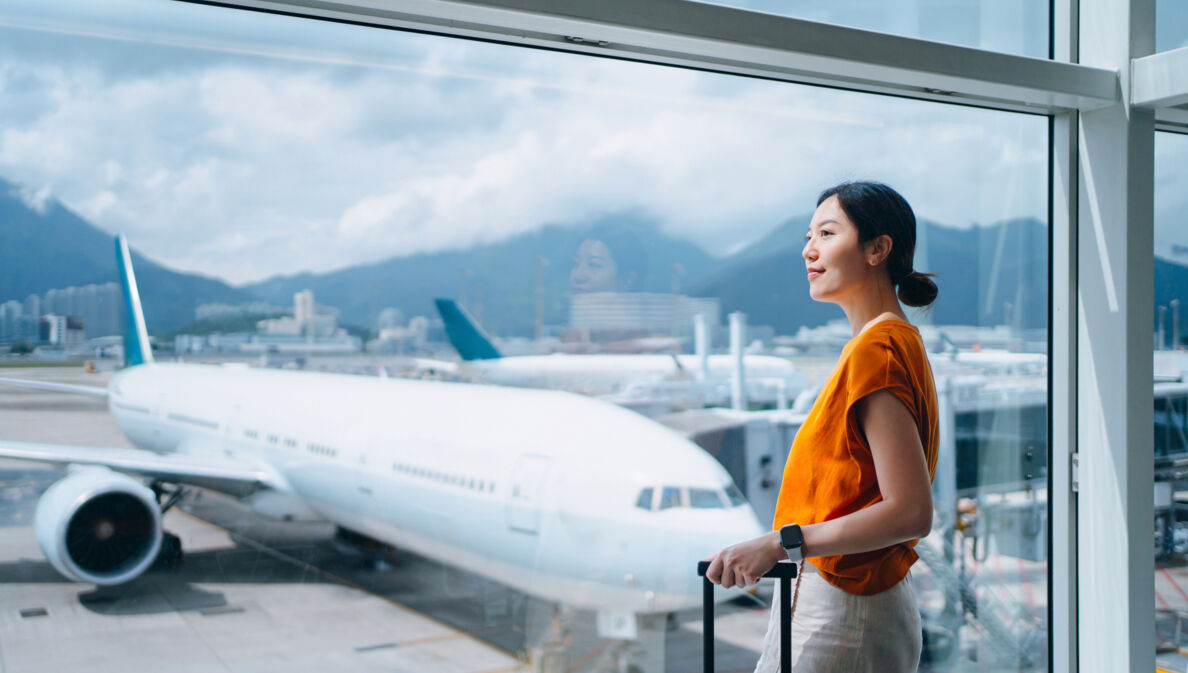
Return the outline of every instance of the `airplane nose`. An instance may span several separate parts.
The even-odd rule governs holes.
[[[760,522],[753,509],[748,505],[736,508],[723,518],[723,523],[712,530],[708,530],[687,556],[691,559],[707,559],[725,548],[762,535],[768,531]],[[696,563],[690,563],[689,568],[693,580],[689,583],[689,603],[700,604],[703,597],[702,591],[703,579],[695,575]],[[714,590],[714,601],[718,603],[740,597],[750,590],[743,588],[725,589],[717,585]]]

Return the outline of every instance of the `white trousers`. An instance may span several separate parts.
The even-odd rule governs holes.
[[[914,587],[910,573],[896,585],[876,595],[866,596],[851,594],[829,583],[810,564],[806,563],[791,628],[791,670],[797,673],[914,673],[918,667],[922,645],[921,621]],[[780,669],[780,644],[779,587],[777,583],[768,629],[755,673],[778,673]]]

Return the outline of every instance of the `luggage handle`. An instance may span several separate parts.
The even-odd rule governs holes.
[[[789,561],[781,561],[761,577],[779,579],[781,623],[780,627],[781,646],[780,673],[791,673],[791,581],[797,575],[797,565]],[[714,617],[713,584],[706,576],[711,561],[698,561],[697,572],[703,579],[703,673],[713,673],[714,655]]]

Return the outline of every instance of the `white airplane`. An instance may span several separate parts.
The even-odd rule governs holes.
[[[707,370],[702,374],[700,355],[654,354],[556,354],[521,356],[503,356],[477,324],[458,303],[448,299],[436,299],[435,303],[451,343],[462,359],[461,363],[420,360],[419,366],[442,370],[467,380],[520,387],[559,389],[596,395],[614,394],[644,384],[671,381],[730,382],[735,361],[731,355],[707,355]],[[785,394],[794,394],[804,387],[803,379],[791,362],[780,357],[746,354],[743,359],[746,381],[765,386],[781,381]]]
[[[37,505],[34,524],[41,549],[54,568],[71,580],[107,585],[130,581],[151,566],[162,544],[161,514],[173,503],[159,483],[197,486],[235,495],[258,512],[280,518],[328,520],[347,530],[474,572],[539,597],[599,611],[599,624],[640,614],[674,611],[700,604],[702,593],[695,563],[727,545],[759,534],[764,530],[722,466],[697,446],[644,417],[605,402],[569,393],[466,384],[257,369],[239,365],[158,364],[152,359],[127,246],[121,235],[115,243],[128,317],[125,338],[126,368],[114,375],[106,388],[20,382],[24,385],[106,396],[111,413],[135,449],[102,449],[0,440],[0,456],[71,465],[68,475],[48,488]]]

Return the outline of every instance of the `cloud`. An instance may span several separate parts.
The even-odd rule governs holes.
[[[196,50],[138,43],[138,58],[158,65],[138,68],[127,63],[128,34],[114,40],[39,31],[46,48],[30,53],[0,50],[0,174],[21,184],[52,186],[55,196],[109,231],[125,230],[140,249],[175,268],[202,271],[238,282],[306,270],[320,271],[409,253],[465,247],[535,229],[545,223],[586,221],[597,214],[627,210],[648,212],[668,230],[718,252],[752,239],[788,217],[810,211],[821,188],[843,179],[869,177],[885,180],[904,192],[920,216],[960,226],[1046,212],[1046,120],[1040,117],[926,103],[641,64],[245,13],[237,16],[228,39],[264,34],[271,58],[220,50],[210,36]],[[167,4],[168,12],[195,12],[196,33],[217,36],[210,8]],[[302,54],[283,58],[286,38],[301,46]],[[20,112],[3,101],[20,89]]]

